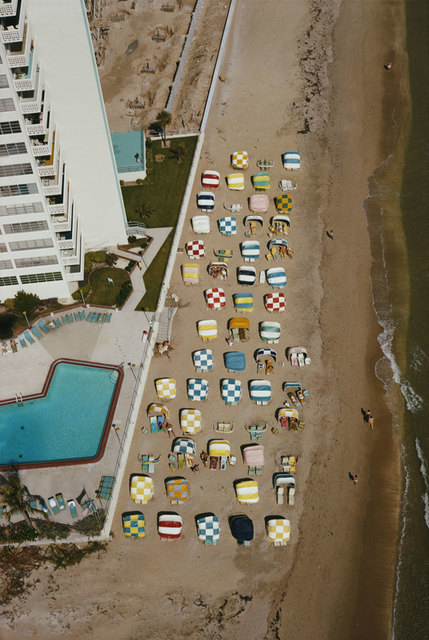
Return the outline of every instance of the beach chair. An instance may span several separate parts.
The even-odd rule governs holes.
[[[78,517],[75,501],[72,499],[71,499],[67,501],[67,502],[70,512],[71,515],[73,519],[77,519]]]
[[[55,515],[59,513],[60,511],[57,504],[56,500],[54,496],[52,496],[48,498],[48,504],[52,511]]]
[[[41,510],[49,516],[51,515],[51,513],[44,499],[40,497],[39,498],[39,505]]]
[[[73,313],[75,321],[79,321],[81,320],[79,312],[75,312]]]
[[[85,313],[84,311],[81,311],[79,312],[80,320],[85,320]]]
[[[55,495],[59,508],[60,512],[61,511],[65,509],[65,503],[64,498],[62,493],[60,492]]]
[[[38,323],[38,325],[42,330],[45,334],[49,333],[49,328],[48,328],[43,320],[40,320]]]
[[[106,315],[105,313],[104,322],[106,323],[110,323],[111,318],[112,314],[111,313],[107,313]]]
[[[92,321],[94,314],[91,312],[89,312],[86,317],[86,321],[91,322],[92,322]]]
[[[21,333],[18,337],[18,339],[22,348],[26,348],[27,346],[27,344],[24,337],[23,337]]]
[[[104,314],[97,314],[96,322],[100,324],[102,324],[104,321]]]
[[[283,180],[280,180],[278,185],[281,190],[283,191],[287,191],[296,190],[297,186],[296,182],[293,184],[291,180],[285,179],[281,179]]]
[[[56,317],[53,321],[54,324],[56,328],[60,328],[62,326],[61,321],[57,318]]]
[[[30,328],[33,334],[34,335],[38,338],[40,339],[44,336],[43,335],[37,328],[37,327],[34,326]]]
[[[66,324],[68,324],[68,320],[67,316],[63,316],[61,317],[62,323],[65,327]]]

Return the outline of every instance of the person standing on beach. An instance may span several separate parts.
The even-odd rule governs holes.
[[[353,481],[355,486],[358,484],[358,475],[354,475]]]

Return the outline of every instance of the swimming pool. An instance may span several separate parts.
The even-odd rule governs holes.
[[[117,366],[62,359],[54,362],[51,366],[41,393],[23,397],[22,403],[18,404],[15,400],[0,401],[0,470],[14,465],[21,467],[32,467],[55,466],[95,462],[103,456],[123,378],[123,369]]]

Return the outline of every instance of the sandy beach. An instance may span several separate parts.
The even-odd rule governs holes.
[[[213,167],[224,177],[230,172],[229,154],[244,147],[251,157],[244,192],[229,192],[223,181],[217,191],[211,233],[205,237],[206,257],[200,261],[201,279],[197,287],[184,287],[179,268],[188,260],[185,253],[178,253],[170,289],[181,298],[174,322],[171,355],[153,359],[107,552],[65,572],[43,568],[36,574],[28,597],[0,627],[0,637],[5,640],[29,637],[60,638],[108,638],[276,640],[294,636],[295,640],[347,638],[379,640],[389,637],[400,488],[399,455],[381,385],[373,371],[380,354],[370,288],[371,255],[364,209],[368,177],[384,158],[381,141],[385,84],[389,79],[383,65],[401,43],[401,8],[351,0],[323,2],[271,0],[267,2],[239,0],[212,108],[180,247],[195,236],[189,218],[198,213],[195,202],[203,170]],[[227,320],[234,315],[232,295],[240,290],[234,270],[243,263],[238,246],[245,238],[241,219],[253,190],[250,181],[260,157],[274,160],[270,198],[278,194],[276,184],[282,177],[296,178],[289,241],[295,259],[283,261],[287,274],[286,311],[274,317],[265,311],[263,299],[270,287],[257,283],[253,288],[255,307],[250,316],[250,341],[239,346],[246,353],[247,367],[245,373],[229,375],[223,365]],[[214,436],[213,423],[219,420],[233,420],[237,428],[228,438],[238,462],[224,471],[183,472],[191,483],[191,501],[174,508],[184,518],[184,534],[179,542],[161,542],[156,532],[157,512],[170,509],[163,482],[170,475],[166,461],[171,442],[165,433],[143,435],[139,428],[147,424],[146,407],[156,399],[154,380],[160,377],[175,377],[179,395],[168,403],[176,435],[180,433],[178,410],[192,406],[203,411],[203,431],[196,436],[198,454]],[[249,507],[238,504],[232,482],[248,475],[239,448],[250,440],[243,426],[259,419],[275,427],[275,411],[285,399],[281,384],[298,376],[311,395],[302,413],[305,430],[264,435],[265,465],[259,484],[260,502]],[[278,361],[272,378],[273,396],[269,407],[256,407],[248,398],[247,381],[258,377],[252,353],[260,344],[256,325],[267,318],[283,324]],[[154,474],[155,499],[143,507],[148,533],[142,542],[124,539],[120,513],[134,509],[128,493],[128,477],[139,470],[138,453],[162,454]],[[275,455],[279,450],[299,455],[296,506],[277,505],[272,485]],[[213,349],[215,369],[207,374],[211,388],[206,402],[194,405],[186,398],[186,379],[196,377],[190,353],[205,346]],[[196,538],[194,516],[210,510],[220,517],[222,532],[218,547],[205,548]],[[239,548],[229,532],[228,516],[245,511],[255,522],[255,539],[249,549]],[[265,538],[264,517],[280,513],[291,520],[291,543],[277,549]],[[215,228],[224,202],[242,204],[237,235],[224,239]],[[219,247],[233,249],[229,279],[215,282],[205,270]],[[226,376],[243,381],[243,399],[237,407],[225,407],[219,394],[219,381]],[[296,372],[285,359],[286,346],[305,344],[313,363]],[[218,285],[226,291],[226,309],[207,312],[203,290]],[[196,320],[216,318],[219,329],[218,339],[206,345],[197,336]],[[281,166],[281,154],[293,148],[301,151],[302,169],[289,177]],[[267,223],[258,237],[263,247],[257,268],[271,267],[264,259]],[[374,432],[362,419],[361,409],[371,407],[375,420]],[[276,214],[272,203],[266,217]],[[348,476],[358,474],[357,486]],[[334,240],[325,234],[333,228]]]

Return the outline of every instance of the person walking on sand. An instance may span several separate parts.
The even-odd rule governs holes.
[[[358,484],[358,475],[354,475],[353,481],[355,486]]]
[[[334,233],[333,229],[330,229],[330,230],[326,232],[328,237],[331,239],[334,239]]]

